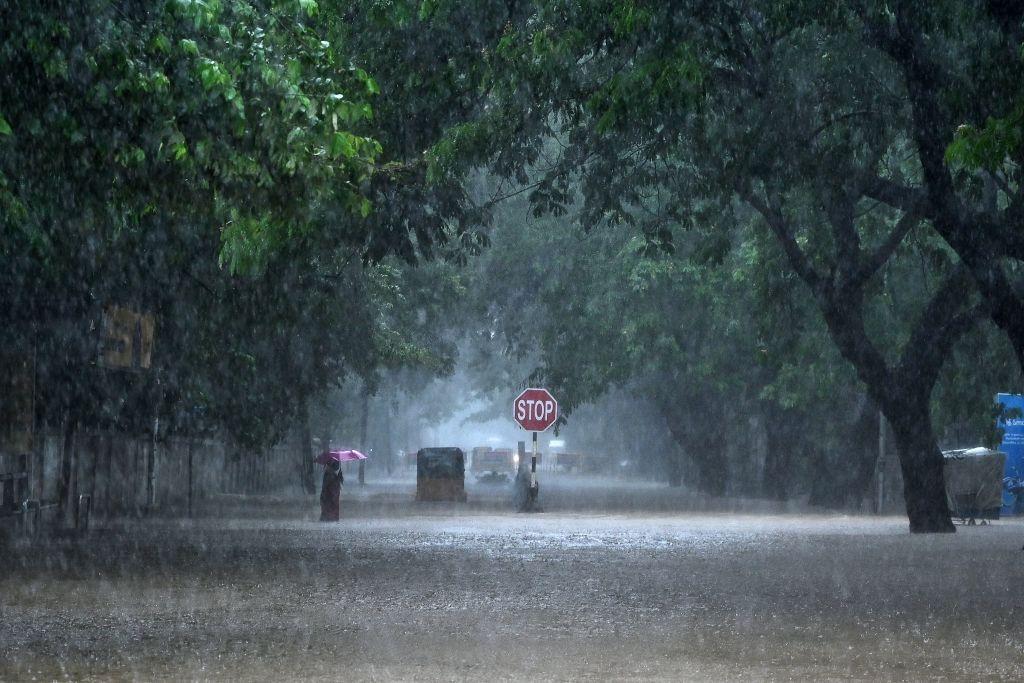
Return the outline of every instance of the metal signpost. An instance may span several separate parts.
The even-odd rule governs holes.
[[[531,471],[530,492],[531,498],[535,498],[538,486],[536,477],[537,455],[537,440],[538,432],[546,431],[556,423],[558,418],[558,403],[547,389],[539,388],[528,388],[519,394],[513,402],[513,418],[522,428],[532,432],[532,440],[533,446],[531,462]]]

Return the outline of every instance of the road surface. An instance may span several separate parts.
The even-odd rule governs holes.
[[[348,516],[330,526],[314,522],[315,502],[295,498],[222,500],[216,518],[111,521],[84,538],[15,546],[0,557],[0,680],[97,679],[350,680],[1024,680],[1024,522],[958,528],[956,535],[909,536],[904,519],[757,512],[757,503],[739,511],[666,510],[675,495],[642,490],[557,497],[558,486],[547,488],[549,505],[542,514],[518,515],[503,510],[502,497],[477,495],[477,506],[414,506],[399,488],[346,491]]]

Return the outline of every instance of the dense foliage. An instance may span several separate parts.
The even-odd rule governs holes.
[[[4,346],[15,355],[32,357],[36,365],[40,417],[51,424],[114,424],[131,431],[149,430],[158,416],[166,427],[197,431],[222,430],[246,445],[273,442],[289,428],[308,400],[353,372],[369,377],[380,367],[403,362],[433,364],[431,350],[388,321],[400,275],[375,261],[408,248],[393,240],[382,242],[371,220],[382,149],[371,130],[378,86],[341,41],[340,20],[311,2],[181,1],[146,7],[134,3],[72,1],[54,5],[8,4],[0,15],[0,64],[0,202]],[[156,321],[153,367],[145,372],[113,371],[101,365],[103,315],[112,305],[152,315]],[[437,232],[426,228],[417,233],[423,249]]]
[[[930,397],[942,367],[958,339],[989,314],[1020,349],[1016,327],[1024,317],[999,257],[1015,255],[1016,172],[990,174],[989,202],[970,193],[973,178],[955,180],[942,155],[969,161],[985,137],[965,134],[963,145],[951,147],[954,117],[975,114],[979,104],[998,107],[980,88],[1006,86],[1005,73],[1019,66],[1019,16],[985,5],[965,9],[958,3],[940,3],[925,10],[912,4],[830,3],[823,7],[800,4],[694,2],[535,3],[527,17],[511,23],[488,61],[493,106],[435,147],[432,159],[437,175],[458,173],[461,166],[487,163],[500,177],[531,185],[531,199],[538,212],[560,213],[579,196],[579,221],[588,228],[619,223],[631,225],[657,243],[671,244],[673,226],[712,231],[711,251],[725,249],[737,200],[748,209],[783,251],[790,268],[808,289],[834,343],[891,424],[899,449],[911,528],[919,531],[952,530],[942,489],[942,463],[931,422]],[[908,326],[901,337],[875,333],[870,316],[887,267],[908,247],[929,254],[915,307],[901,313]],[[999,152],[1009,156],[1015,147],[1002,145]]]
[[[1013,3],[710,0],[490,1],[175,0],[151,6],[120,0],[64,0],[56,4],[8,3],[0,14],[0,340],[15,365],[31,360],[38,385],[37,418],[49,426],[91,424],[142,432],[156,424],[191,433],[217,431],[240,443],[270,443],[298,429],[308,452],[313,431],[328,440],[352,386],[392,401],[453,368],[457,338],[486,362],[490,381],[542,379],[559,390],[570,409],[619,386],[654,405],[686,459],[666,462],[667,475],[719,494],[733,490],[720,424],[755,414],[769,441],[762,492],[784,498],[844,441],[859,444],[847,487],[859,495],[872,471],[870,421],[880,409],[896,438],[912,530],[949,530],[937,430],[989,420],[984,393],[1017,386],[1024,357],[1024,301],[1020,285],[1022,121],[1020,74],[1024,14]],[[104,317],[114,307],[154,316],[154,363],[144,371],[113,370],[101,363]],[[521,221],[504,207],[524,200],[535,218]],[[824,415],[851,415],[829,438]],[[966,343],[989,350],[982,364],[964,352]]]

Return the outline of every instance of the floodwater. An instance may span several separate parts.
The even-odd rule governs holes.
[[[341,523],[324,525],[314,521],[316,499],[272,498],[209,501],[201,519],[111,521],[82,538],[11,547],[0,561],[0,680],[100,679],[335,680],[1024,680],[1024,522],[1004,520],[988,526],[959,527],[956,535],[909,536],[904,518],[829,516],[762,511],[757,506],[711,513],[687,511],[685,496],[654,487],[543,488],[544,513],[524,515],[507,512],[503,496],[474,489],[468,506],[414,505],[403,486],[346,488]]]

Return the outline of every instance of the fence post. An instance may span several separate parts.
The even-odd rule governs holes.
[[[146,460],[146,510],[147,514],[153,511],[156,501],[156,492],[155,488],[156,472],[157,444],[159,425],[159,417],[155,417],[153,424],[152,437]]]

